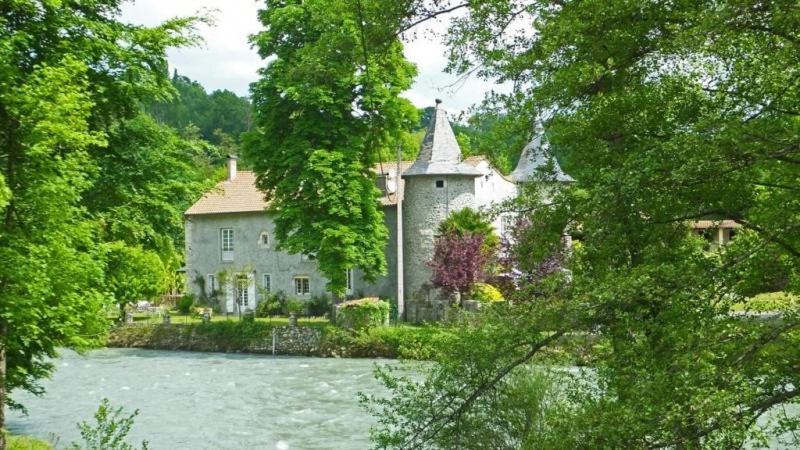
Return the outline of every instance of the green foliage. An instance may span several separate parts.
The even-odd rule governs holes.
[[[284,315],[288,313],[287,307],[288,299],[286,295],[282,290],[274,293],[262,290],[260,292],[260,300],[257,305],[255,313],[257,317],[266,317]]]
[[[53,446],[48,442],[30,437],[26,436],[21,436],[9,435],[7,438],[7,446],[8,450],[53,450]]]
[[[103,148],[95,148],[91,155],[97,166],[92,178],[92,185],[84,194],[82,203],[101,225],[101,238],[105,241],[118,241],[157,252],[169,274],[182,265],[183,233],[183,212],[217,179],[212,162],[218,150],[201,141],[182,138],[174,131],[141,113],[132,118],[115,123],[108,131],[108,145]]]
[[[95,149],[107,145],[106,130],[114,121],[134,116],[142,100],[154,97],[167,98],[172,92],[165,75],[167,48],[197,42],[194,28],[198,18],[174,19],[152,28],[125,24],[117,20],[119,1],[99,0],[78,5],[30,0],[5,1],[0,22],[0,170],[3,221],[0,230],[0,355],[7,369],[0,393],[16,388],[39,391],[35,380],[47,375],[52,367],[48,361],[59,347],[85,347],[96,343],[105,332],[103,255],[98,243],[96,223],[87,214],[82,200],[93,179]]]
[[[189,294],[184,294],[180,299],[176,307],[177,311],[183,314],[189,314],[191,311],[195,303],[195,299],[193,295]]]
[[[326,316],[330,314],[332,305],[331,301],[329,297],[325,295],[319,296],[313,296],[307,303],[307,313],[309,316],[316,317]]]
[[[339,326],[356,330],[361,330],[384,325],[388,322],[390,307],[389,303],[376,298],[363,298],[365,299],[353,300],[341,303],[337,305],[336,319]]]
[[[739,311],[766,312],[792,311],[800,306],[800,296],[790,294],[783,292],[772,292],[759,294],[740,303],[733,305],[733,309]]]
[[[286,313],[300,315],[306,311],[306,303],[302,300],[294,298],[290,298],[286,303]]]
[[[145,300],[153,298],[166,288],[166,271],[160,259],[156,253],[138,247],[128,246],[121,242],[103,243],[102,250],[106,266],[105,271],[106,279],[105,284],[112,293],[116,302],[122,310],[127,305],[138,300]]]
[[[92,425],[86,422],[78,424],[83,444],[73,443],[69,446],[69,450],[133,450],[137,448],[125,441],[133,426],[135,417],[140,413],[137,409],[131,415],[125,415],[122,407],[113,408],[108,399],[103,399],[94,416],[96,424]],[[144,440],[139,448],[145,450],[149,448],[148,443]]]
[[[495,287],[487,283],[475,283],[473,286],[470,294],[472,299],[479,301],[488,303],[492,302],[503,301],[504,299],[502,293]]]
[[[171,100],[151,102],[144,109],[158,121],[168,125],[175,129],[183,131],[192,126],[197,127],[197,133],[205,140],[224,147],[228,138],[233,141],[231,150],[235,150],[241,134],[249,130],[251,123],[251,106],[249,100],[244,97],[239,97],[233,92],[226,90],[215,90],[209,94],[199,83],[177,73],[177,70],[170,81],[178,95]],[[193,132],[187,132],[186,136],[191,136]]]
[[[453,233],[458,236],[463,236],[466,234],[476,234],[484,237],[484,248],[490,252],[497,250],[500,244],[500,240],[495,232],[487,214],[470,208],[464,208],[457,211],[451,212],[445,220],[441,222],[438,228],[438,234],[444,235]]]
[[[387,270],[384,251],[388,234],[377,199],[379,195],[371,168],[381,154],[393,154],[404,133],[416,119],[416,109],[399,95],[410,87],[416,69],[403,57],[401,41],[392,32],[399,24],[383,23],[386,3],[370,0],[354,3],[348,0],[314,0],[310,1],[271,2],[258,15],[265,29],[251,39],[263,58],[273,58],[252,88],[256,129],[245,138],[245,155],[258,174],[258,186],[268,194],[274,214],[276,238],[282,248],[292,253],[316,253],[319,268],[329,281],[329,290],[343,296],[346,286],[346,269],[360,267],[369,281]]]
[[[461,448],[475,442],[472,418],[497,409],[495,401],[515,370],[557,344],[559,335],[598,333],[608,345],[592,349],[595,369],[591,383],[580,383],[579,376],[566,383],[571,394],[543,434],[559,440],[527,443],[525,430],[510,430],[504,448],[738,448],[796,436],[800,421],[796,415],[765,421],[771,411],[795,407],[800,397],[799,309],[792,305],[775,321],[762,321],[730,312],[746,296],[778,287],[796,295],[800,285],[800,205],[796,183],[800,174],[800,100],[798,31],[800,23],[795,1],[647,2],[518,2],[491,0],[464,3],[448,32],[452,70],[463,74],[478,66],[480,74],[514,82],[513,92],[490,98],[524,129],[540,118],[551,149],[568,163],[577,183],[558,187],[536,183],[524,188],[516,208],[530,226],[517,242],[518,266],[530,273],[555,258],[563,258],[564,269],[536,280],[522,279],[513,305],[498,304],[469,323],[451,348],[443,348],[422,381],[390,375],[383,378],[395,396],[380,405],[376,443],[381,448]],[[729,247],[710,252],[691,234],[689,221],[710,218],[733,219],[745,229]],[[449,4],[410,4],[398,14],[407,23],[424,20]],[[583,245],[573,249],[563,248],[564,229],[580,231]],[[537,33],[516,32],[533,24]]]

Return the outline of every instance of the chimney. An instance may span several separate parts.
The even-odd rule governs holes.
[[[228,171],[228,181],[232,181],[236,178],[237,174],[237,157],[234,155],[228,155],[227,165]]]

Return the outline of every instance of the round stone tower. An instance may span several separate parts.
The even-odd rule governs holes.
[[[403,251],[404,297],[409,307],[409,321],[428,320],[414,313],[414,304],[426,303],[430,300],[438,300],[437,290],[430,287],[431,271],[426,263],[432,259],[437,228],[450,213],[468,207],[475,207],[475,178],[483,175],[476,168],[462,161],[462,154],[444,110],[441,106],[441,101],[437,100],[435,111],[421,146],[418,158],[402,176],[404,182],[403,207]]]

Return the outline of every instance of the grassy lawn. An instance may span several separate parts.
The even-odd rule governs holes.
[[[738,312],[744,311],[757,312],[765,312],[785,310],[800,304],[800,297],[782,292],[773,292],[760,294],[753,297],[744,302],[733,305],[732,310]]]
[[[19,436],[9,435],[8,446],[7,445],[8,450],[53,450],[51,443],[26,436]]]
[[[186,315],[170,313],[172,324],[190,324],[202,322],[202,318],[198,316]],[[162,323],[162,318],[156,315],[152,315],[147,313],[136,313],[133,320],[137,323]],[[326,324],[330,321],[324,317],[302,317],[297,319],[299,325],[317,324],[315,325]],[[255,321],[271,324],[278,326],[287,325],[289,321],[288,317],[279,317],[256,318]],[[240,319],[238,315],[214,314],[211,319],[212,322],[239,321]]]

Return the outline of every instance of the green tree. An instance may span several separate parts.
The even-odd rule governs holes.
[[[135,301],[150,299],[159,294],[165,289],[168,282],[167,272],[158,254],[135,246],[131,246],[121,242],[106,243],[102,248],[103,258],[105,262],[105,285],[111,292],[120,309],[120,319],[124,318],[125,307]]]
[[[551,146],[570,160],[578,184],[524,197],[520,209],[534,226],[525,236],[529,267],[564,249],[557,245],[566,222],[579,228],[583,241],[565,262],[569,277],[560,272],[521,290],[510,314],[480,325],[492,335],[470,340],[471,346],[441,359],[423,383],[386,378],[396,397],[382,405],[377,441],[383,447],[480,448],[480,439],[466,426],[488,409],[515,369],[535,360],[562,333],[599,336],[605,344],[594,352],[592,383],[569,380],[563,409],[547,423],[560,439],[527,441],[527,448],[738,448],[791,437],[800,424],[796,414],[764,421],[765,413],[798,402],[800,379],[800,310],[790,305],[778,321],[761,321],[732,314],[732,304],[746,301],[754,286],[783,277],[786,291],[797,292],[800,287],[800,207],[797,184],[800,173],[800,19],[795,1],[647,2],[523,2],[498,0],[464,4],[448,36],[453,71],[466,71],[478,63],[484,75],[513,81],[517,91],[505,98],[510,111],[522,111],[517,118],[531,128],[533,117],[543,117]],[[688,220],[720,216],[737,221],[747,232],[746,239],[710,253],[690,231]],[[426,8],[406,11],[408,24],[437,13]],[[509,449],[521,446],[525,435],[516,431],[506,439]],[[530,35],[514,33],[521,26],[538,30]],[[474,439],[454,441],[461,434]]]
[[[346,268],[360,267],[370,280],[386,270],[384,253],[387,235],[371,168],[381,154],[394,154],[403,131],[416,121],[416,109],[399,95],[409,87],[416,70],[403,56],[401,42],[382,23],[384,3],[370,0],[273,1],[259,14],[265,30],[252,37],[263,58],[274,58],[261,72],[261,79],[252,86],[252,96],[255,107],[255,130],[245,143],[246,155],[258,174],[258,185],[268,196],[276,226],[276,237],[282,247],[291,252],[315,253],[320,270],[329,278],[329,288],[335,292],[344,293]]]
[[[486,213],[469,208],[465,208],[452,212],[439,226],[437,231],[441,235],[450,234],[454,234],[460,237],[469,234],[475,234],[483,237],[483,245],[487,252],[493,252],[497,250],[500,244],[500,240],[495,231]]]
[[[158,121],[181,131],[191,125],[196,126],[201,137],[214,144],[221,144],[223,138],[227,137],[237,143],[242,133],[250,129],[251,123],[251,106],[248,98],[240,97],[228,90],[218,90],[208,93],[201,84],[177,73],[177,70],[170,81],[177,92],[177,97],[167,100],[153,101],[146,104],[145,110]]]
[[[100,339],[106,325],[101,310],[104,305],[103,260],[98,251],[94,225],[80,205],[81,197],[90,184],[89,175],[94,165],[89,153],[92,147],[105,145],[104,128],[118,119],[135,113],[140,100],[154,96],[168,96],[171,91],[165,74],[165,48],[194,42],[193,18],[171,20],[153,29],[129,25],[117,21],[119,1],[103,0],[91,2],[18,0],[4,3],[0,16],[0,165],[9,196],[3,209],[0,230],[0,429],[4,424],[3,412],[9,390],[19,388],[40,392],[36,380],[50,373],[52,366],[47,359],[56,355],[57,347],[82,347]],[[0,449],[5,448],[5,435],[0,432]]]
[[[155,252],[160,256],[165,272],[172,274],[183,264],[183,212],[220,176],[211,162],[220,158],[217,148],[199,139],[185,139],[167,126],[157,123],[145,114],[141,113],[130,119],[121,120],[108,129],[108,146],[93,148],[92,155],[97,168],[92,173],[92,185],[83,195],[82,203],[100,225],[99,238],[105,242],[121,242]],[[178,281],[176,276],[170,275],[172,285]]]

